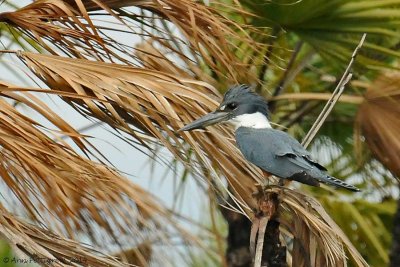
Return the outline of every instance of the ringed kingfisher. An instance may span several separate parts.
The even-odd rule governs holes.
[[[353,191],[360,191],[359,189],[331,176],[327,173],[327,169],[311,158],[311,154],[295,139],[285,132],[271,128],[268,118],[269,113],[267,101],[261,96],[252,91],[248,85],[237,85],[228,90],[224,96],[223,101],[216,110],[190,123],[178,131],[186,131],[203,128],[208,126],[222,122],[231,122],[235,127],[235,139],[240,151],[247,160],[260,168],[265,172],[276,176],[281,179],[294,180],[306,184],[314,186],[318,186],[322,183],[337,187],[341,187]]]

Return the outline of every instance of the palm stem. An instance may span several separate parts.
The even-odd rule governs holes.
[[[263,58],[264,58],[264,63],[261,68],[258,79],[261,83],[263,81],[266,73],[269,67],[270,62],[271,62],[270,58],[272,54],[273,50],[273,44],[274,42],[277,38],[277,36],[281,29],[277,27],[274,27],[272,30],[271,37],[270,35],[267,41],[267,43],[268,47]],[[256,90],[258,93],[261,92],[261,85],[257,86]]]
[[[296,45],[294,50],[289,61],[287,66],[279,82],[274,91],[273,95],[274,97],[280,95],[283,91],[284,90],[287,83],[286,82],[288,75],[290,72],[299,53],[302,47],[304,42],[303,41],[299,41]]]

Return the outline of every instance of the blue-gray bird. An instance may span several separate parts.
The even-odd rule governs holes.
[[[233,87],[227,91],[220,106],[214,111],[196,120],[179,130],[185,131],[203,128],[221,122],[231,122],[235,127],[235,136],[236,142],[240,150],[246,159],[263,170],[265,172],[274,175],[279,178],[293,180],[306,184],[314,186],[318,186],[323,183],[333,186],[345,188],[352,191],[360,191],[359,189],[327,174],[327,169],[312,159],[310,153],[295,139],[283,131],[272,129],[268,119],[268,105],[265,99],[259,95],[251,91],[250,87],[246,85],[239,85]]]

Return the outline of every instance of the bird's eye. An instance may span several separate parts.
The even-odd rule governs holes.
[[[237,107],[237,103],[236,102],[232,102],[228,104],[227,103],[227,108],[231,110],[235,109]]]

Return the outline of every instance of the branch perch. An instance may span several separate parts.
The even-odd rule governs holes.
[[[266,266],[273,267],[281,267],[286,266],[286,247],[280,245],[280,239],[279,228],[280,224],[278,218],[279,214],[278,210],[279,204],[278,193],[270,191],[266,192],[261,187],[255,196],[258,200],[258,210],[253,221],[251,232],[250,246],[250,250],[254,258],[254,267]],[[256,237],[257,237],[257,242],[256,247],[254,250]],[[253,254],[255,249],[255,255]]]
[[[303,140],[302,145],[307,148],[323,124],[335,105],[342,94],[344,90],[346,84],[351,80],[352,74],[350,70],[353,64],[358,53],[364,42],[366,37],[366,33],[364,33],[358,45],[355,49],[351,57],[351,59],[346,69],[334,91],[331,97],[326,104],[320,114],[307,134]]]
[[[267,266],[287,266],[286,261],[282,262],[282,257],[286,258],[285,253],[281,253],[282,248],[287,249],[280,245],[279,236],[279,221],[275,219],[275,221],[271,220],[280,214],[277,211],[279,204],[278,194],[274,192],[265,192],[262,187],[255,196],[257,198],[259,205],[253,221],[253,225],[251,230],[250,251],[254,253],[256,235],[257,237],[257,241],[254,258],[254,267],[260,267],[263,263],[263,256],[268,255]],[[302,145],[306,148],[311,142],[323,124],[335,105],[342,94],[347,83],[351,80],[352,76],[350,70],[354,62],[358,52],[362,46],[366,38],[366,34],[363,34],[362,38],[352,54],[351,59],[345,71],[330,98],[304,139]],[[264,246],[265,240],[271,239],[271,236],[273,240],[268,240],[274,242],[271,247],[266,249]],[[270,225],[275,228],[275,230],[271,229],[267,230]],[[275,262],[270,263],[270,261],[276,260],[276,264]],[[274,257],[277,259],[270,259]]]

